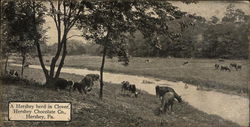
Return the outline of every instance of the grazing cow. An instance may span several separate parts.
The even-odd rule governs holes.
[[[72,88],[74,84],[74,82],[72,81],[68,81],[65,79],[60,78],[56,79],[54,84],[55,88],[55,89],[59,91],[60,90],[66,90],[66,89],[70,91]]]
[[[138,98],[138,92],[137,92],[135,84],[131,84],[127,81],[124,81],[120,84],[122,84],[122,88],[121,91],[126,92],[124,91],[128,91],[134,94],[136,98],[137,96]]]
[[[46,60],[47,63],[51,61],[50,60]]]
[[[215,64],[215,69],[218,70],[220,66],[219,64]]]
[[[73,86],[73,90],[75,91],[77,89],[82,95],[82,91],[84,91],[85,94],[87,94],[87,92],[91,91],[94,84],[93,78],[90,76],[86,76],[79,82],[75,82]]]
[[[226,66],[221,65],[221,69],[220,67],[221,71],[227,71],[231,72],[230,68]]]
[[[182,100],[181,96],[178,95],[173,88],[165,86],[156,86],[155,88],[156,92],[156,96],[159,96],[157,97],[162,98],[165,94],[165,93],[169,92],[173,92],[174,93],[174,97],[180,102],[182,102]]]
[[[182,64],[185,65],[189,63],[190,62],[186,61]]]
[[[175,93],[173,92],[168,92],[162,97],[161,98],[161,104],[160,111],[166,113],[166,110],[170,110],[168,109],[171,108],[171,112],[173,107],[175,97]]]

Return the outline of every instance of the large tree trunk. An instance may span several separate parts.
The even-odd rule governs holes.
[[[7,71],[8,61],[9,58],[7,54],[5,64],[5,68],[4,72],[6,75]]]
[[[41,48],[39,42],[39,38],[37,38],[33,41],[36,41],[34,42],[36,46],[36,47],[39,60],[41,66],[45,76],[46,80],[46,85],[49,81],[50,83],[51,76],[50,78],[49,73],[45,66],[42,55]],[[33,21],[35,25],[36,23],[36,15],[35,17],[36,13],[35,6],[35,1],[32,2],[33,6]],[[34,24],[34,31],[38,33],[37,30],[37,28]]]
[[[56,73],[55,78],[59,78],[62,67],[63,67],[65,58],[67,54],[67,44],[66,35],[64,35],[62,40],[63,46],[63,50],[62,57],[60,62]]]
[[[59,20],[55,20],[55,22],[57,25],[57,31],[58,35],[57,40],[58,38],[58,44],[57,51],[55,57],[52,58],[50,68],[50,77],[54,77],[54,73],[57,60],[58,60],[61,53],[62,48],[63,44],[63,40],[61,40],[61,22],[60,18],[61,20],[61,15],[59,14],[57,14],[57,19]],[[60,1],[58,1],[57,4],[58,4],[57,7],[58,11],[61,12],[60,10],[61,10],[60,6],[61,7]]]
[[[100,89],[99,98],[101,98],[102,100],[103,94],[103,88],[104,84],[103,81],[103,73],[105,61],[106,54],[106,50],[107,50],[105,45],[104,44],[103,54],[101,66],[100,71]]]
[[[49,73],[45,66],[44,62],[43,61],[43,57],[41,52],[40,43],[39,45],[38,41],[37,39],[35,43],[37,50],[37,52],[40,64],[45,76],[46,80],[46,84],[48,84],[50,82],[51,78],[49,75]]]

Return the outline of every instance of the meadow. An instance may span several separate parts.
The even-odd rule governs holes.
[[[105,68],[103,69],[107,72],[122,73],[135,75],[148,76],[173,81],[182,81],[190,84],[203,86],[209,89],[214,89],[218,91],[234,94],[244,95],[248,92],[249,64],[247,60],[225,60],[222,62],[217,59],[207,59],[173,58],[151,58],[131,57],[130,61],[128,66],[123,66],[122,63],[118,62],[117,58],[110,59],[106,59]],[[76,56],[66,56],[64,67],[86,68],[92,70],[99,70],[101,63],[101,57],[97,56],[78,55]],[[239,71],[234,70],[236,69],[231,69],[231,72],[220,71],[215,69],[214,64],[216,63],[222,65],[228,65],[231,63],[236,63],[242,65],[242,69]],[[51,56],[45,56],[44,58],[46,65],[50,65]],[[32,64],[40,64],[37,58],[27,60]],[[184,65],[182,64],[187,61],[190,63]],[[145,62],[148,60],[150,62]]]
[[[2,101],[1,105],[3,116],[3,122],[0,123],[5,127],[13,126],[24,127],[31,126],[41,127],[48,126],[68,126],[77,127],[81,126],[96,127],[103,126],[113,127],[117,126],[122,127],[159,127],[163,126],[174,127],[178,126],[185,127],[183,126],[196,127],[213,127],[217,126],[224,127],[237,127],[240,126],[215,115],[211,115],[200,111],[190,106],[187,102],[179,103],[175,102],[173,112],[167,112],[167,114],[159,114],[160,99],[143,91],[138,98],[130,97],[121,93],[121,89],[120,85],[108,83],[108,84],[104,86],[104,96],[101,101],[98,96],[99,90],[99,85],[94,85],[93,90],[86,95],[80,95],[78,92],[70,93],[66,91],[57,91],[53,89],[49,89],[38,85],[44,78],[43,74],[41,70],[27,68],[24,73],[24,77],[30,80],[35,80],[38,84],[28,84],[21,81],[15,82],[12,80],[1,80],[1,89]],[[72,102],[72,118],[71,122],[40,122],[18,121],[8,121],[8,101],[42,101],[68,101]],[[61,77],[75,81],[78,81],[83,78],[82,76],[63,73],[62,72]],[[10,67],[14,70],[21,70],[17,67]]]

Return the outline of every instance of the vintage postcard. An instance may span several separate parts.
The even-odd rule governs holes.
[[[5,127],[21,127],[34,126],[49,127],[53,126],[60,127],[64,126],[71,127],[212,127],[249,127],[249,95],[248,90],[249,80],[250,1],[198,1],[190,0],[176,1],[154,0],[13,0],[1,0],[1,12],[0,37],[1,41],[0,88],[1,109],[0,126]]]

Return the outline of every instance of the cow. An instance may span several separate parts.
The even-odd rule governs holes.
[[[218,70],[220,66],[219,64],[215,64],[215,69]]]
[[[185,65],[189,63],[190,62],[186,61],[182,64]]]
[[[65,79],[61,78],[57,78],[54,83],[55,88],[57,91],[64,90],[69,90],[69,93],[73,87],[74,83],[73,81],[69,81]]]
[[[131,84],[130,87],[129,91],[134,94],[137,99],[138,96],[138,92],[137,92],[135,84]]]
[[[230,68],[226,66],[221,65],[221,66],[220,70],[223,71],[227,71],[231,72]]]
[[[159,96],[157,97],[162,98],[165,94],[165,93],[169,92],[173,92],[174,93],[174,97],[180,102],[182,102],[182,100],[181,96],[178,95],[173,88],[165,86],[158,86],[158,84],[155,88],[156,92],[156,96]]]
[[[91,91],[94,84],[94,80],[97,79],[92,77],[93,76],[87,76],[87,75],[79,82],[75,82],[73,86],[73,91],[75,91],[77,89],[79,93],[83,94],[82,93],[82,91],[86,94]]]
[[[146,58],[145,63],[149,63],[150,61],[151,60],[147,59]]]
[[[166,113],[166,110],[170,110],[168,109],[171,108],[171,112],[173,107],[175,97],[175,93],[173,92],[167,92],[167,94],[166,92],[162,98],[161,96],[161,104],[160,111],[164,113]]]
[[[134,94],[137,99],[138,95],[138,92],[137,92],[135,84],[131,84],[127,81],[124,81],[120,84],[122,84],[122,87],[121,92],[122,90],[125,94],[125,91],[128,91]]]

